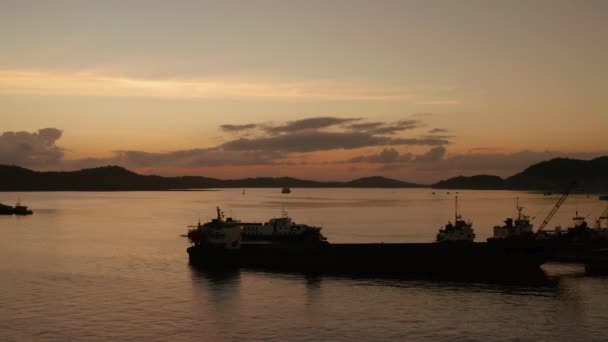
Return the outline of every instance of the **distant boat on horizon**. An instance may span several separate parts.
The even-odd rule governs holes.
[[[22,206],[20,202],[16,202],[18,203],[13,207],[9,205],[5,205],[0,203],[0,215],[29,215],[34,214],[32,210],[28,209],[28,207],[23,205]]]
[[[283,187],[281,191],[282,194],[287,194],[291,193],[291,191],[289,187]]]

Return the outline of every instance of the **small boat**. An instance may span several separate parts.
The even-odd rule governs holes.
[[[289,187],[283,187],[281,191],[281,193],[286,194],[292,193],[291,192],[291,191]]]
[[[6,205],[0,203],[0,215],[13,215],[14,213],[14,209],[12,206]]]
[[[608,200],[608,194],[604,195],[600,195],[599,198],[598,196],[599,200]]]
[[[458,212],[458,195],[455,198],[455,221],[453,225],[450,221],[444,228],[439,230],[436,238],[436,242],[442,243],[449,242],[473,242],[475,237],[471,221],[465,221]]]
[[[14,208],[14,214],[17,215],[29,215],[33,214],[33,211],[27,208],[29,207],[20,204],[22,203],[18,202],[17,202]]]
[[[8,205],[5,205],[0,203],[0,215],[21,215],[21,216],[34,214],[32,210],[28,209],[28,207],[20,204],[20,202],[16,202],[18,203],[13,207]]]

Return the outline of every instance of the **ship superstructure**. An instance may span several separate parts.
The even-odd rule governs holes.
[[[326,241],[325,237],[321,234],[321,227],[316,227],[303,224],[297,224],[288,216],[287,212],[283,210],[281,217],[272,218],[268,221],[264,223],[258,223],[244,222],[230,218],[224,219],[224,214],[218,206],[216,218],[204,224],[199,223],[188,231],[188,237],[195,244],[210,244],[215,246],[219,246],[223,245],[235,248],[243,244],[269,244],[282,242],[307,243],[322,242]]]
[[[473,242],[475,238],[475,234],[472,227],[473,223],[470,221],[465,221],[462,217],[458,212],[458,195],[455,198],[455,218],[454,223],[450,222],[441,229],[439,231],[436,238],[436,242]]]
[[[518,212],[518,216],[515,220],[512,218],[508,218],[504,221],[506,225],[500,226],[495,226],[493,229],[493,239],[533,239],[534,237],[533,224],[532,224],[529,216],[522,213],[524,207],[519,206],[519,201],[517,201],[516,208]]]
[[[272,218],[268,221],[264,223],[244,223],[242,228],[243,240],[247,242],[255,242],[253,241],[272,243],[272,242],[288,240],[293,241],[301,240],[309,242],[326,240],[321,233],[321,227],[317,227],[304,224],[298,224],[291,219],[284,209],[281,217]]]

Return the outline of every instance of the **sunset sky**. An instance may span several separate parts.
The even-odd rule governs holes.
[[[531,164],[558,156],[587,159],[608,154],[608,1],[234,1],[58,1],[0,0],[0,164],[14,164],[38,170],[67,170],[115,164],[140,172],[167,175],[199,175],[223,178],[258,176],[287,176],[323,180],[340,180],[375,175],[425,183],[459,175],[486,173],[509,176]]]

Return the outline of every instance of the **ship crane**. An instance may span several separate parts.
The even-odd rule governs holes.
[[[601,228],[601,224],[602,220],[607,220],[608,222],[608,207],[606,207],[606,208],[602,213],[598,219],[596,221],[596,226],[597,228]]]
[[[559,209],[566,199],[571,191],[575,186],[577,182],[573,182],[568,185],[568,186],[558,201],[541,224],[539,227],[538,231],[542,231],[546,226]]]

